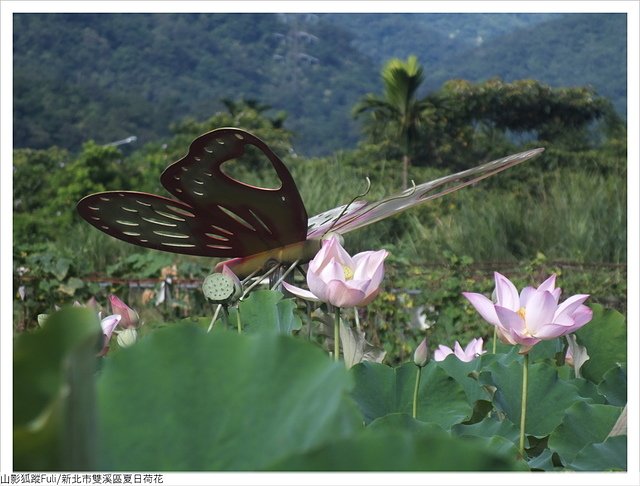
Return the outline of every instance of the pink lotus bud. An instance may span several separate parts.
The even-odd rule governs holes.
[[[109,298],[113,314],[121,315],[121,327],[126,328],[134,328],[138,327],[139,321],[139,317],[136,311],[135,311],[129,307],[115,295],[110,295]]]
[[[416,366],[420,367],[424,367],[427,363],[428,355],[427,338],[424,338],[415,351],[413,359]]]

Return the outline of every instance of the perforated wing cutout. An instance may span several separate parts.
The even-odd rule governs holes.
[[[100,230],[112,236],[137,245],[172,252],[204,256],[242,257],[305,240],[307,231],[307,215],[301,198],[290,174],[282,162],[261,140],[242,130],[226,128],[212,131],[197,138],[191,145],[187,155],[167,168],[161,176],[162,185],[180,201],[146,193],[123,191],[106,192],[87,196],[78,203],[78,211],[83,218]],[[243,157],[246,145],[254,145],[270,161],[282,185],[276,189],[258,188],[236,180],[226,175],[219,167],[225,162]]]

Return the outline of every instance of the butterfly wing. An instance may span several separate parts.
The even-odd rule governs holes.
[[[378,202],[368,203],[362,202],[349,208],[347,212],[340,217],[340,207],[317,215],[309,219],[307,238],[320,238],[328,231],[333,231],[343,234],[365,226],[393,215],[426,201],[431,200],[450,193],[486,178],[538,155],[543,152],[544,148],[538,148],[495,160],[467,170],[424,183],[393,196],[388,197]]]
[[[147,193],[127,191],[109,191],[90,195],[82,199],[78,204],[78,210],[81,216],[92,225],[111,236],[139,246],[171,252],[203,256],[233,257],[244,251],[241,245],[241,240],[234,238],[231,231],[222,227],[210,225],[207,219],[194,208],[179,201]]]
[[[78,211],[83,218],[100,230],[112,236],[137,245],[172,252],[204,256],[236,257],[250,255],[305,240],[307,229],[307,215],[301,198],[290,174],[280,159],[257,137],[239,129],[223,128],[204,134],[193,141],[186,156],[167,168],[161,176],[162,185],[180,201],[140,192],[118,191],[94,194],[83,198],[78,204]],[[223,162],[241,158],[248,144],[257,147],[271,163],[281,183],[278,189],[268,189],[251,186],[228,176],[220,169]]]

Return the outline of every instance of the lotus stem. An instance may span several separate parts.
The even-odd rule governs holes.
[[[237,327],[238,333],[238,334],[242,334],[242,328],[240,315],[239,304],[236,308]]]
[[[497,336],[497,326],[494,325],[493,339],[493,343],[492,348],[493,354],[496,354]]]
[[[340,337],[340,307],[335,307],[334,331],[334,359],[336,362],[339,361]]]
[[[414,390],[413,400],[413,404],[412,417],[417,420],[417,403],[418,393],[421,376],[422,367],[418,366],[417,367],[417,371]]]
[[[528,375],[529,355],[525,353],[524,357],[523,368],[522,391],[521,409],[520,428],[519,453],[520,457],[524,458],[525,429],[526,419],[527,396],[528,380]]]

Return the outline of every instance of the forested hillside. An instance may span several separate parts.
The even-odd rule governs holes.
[[[203,119],[224,108],[223,98],[257,100],[273,116],[286,111],[285,126],[294,132],[295,151],[307,155],[325,154],[355,146],[360,131],[351,114],[351,107],[367,93],[380,90],[379,69],[387,57],[415,54],[426,67],[425,92],[437,89],[449,78],[463,78],[475,81],[497,76],[507,80],[534,78],[555,86],[592,85],[599,94],[609,97],[622,114],[626,103],[625,15],[471,14],[350,15],[204,14],[19,14],[14,16],[14,143],[16,147],[44,148],[55,145],[77,151],[87,138],[103,144],[134,135],[140,144],[168,136],[172,125],[186,118]]]
[[[562,18],[562,14],[381,14],[330,14],[329,17],[338,25],[347,29],[354,37],[352,45],[371,58],[374,62],[381,64],[393,57],[405,57],[409,54],[415,54],[430,70],[435,66],[448,66],[452,58],[473,50],[484,43],[497,37],[557,18]]]
[[[490,40],[471,50],[451,57],[446,64],[436,66],[429,79],[430,87],[437,87],[443,82],[454,77],[478,81],[497,75],[506,81],[528,78],[533,78],[553,86],[566,86],[589,85],[596,89],[599,94],[610,99],[620,114],[626,114],[626,14],[573,14],[554,18],[546,22],[508,33]]]

